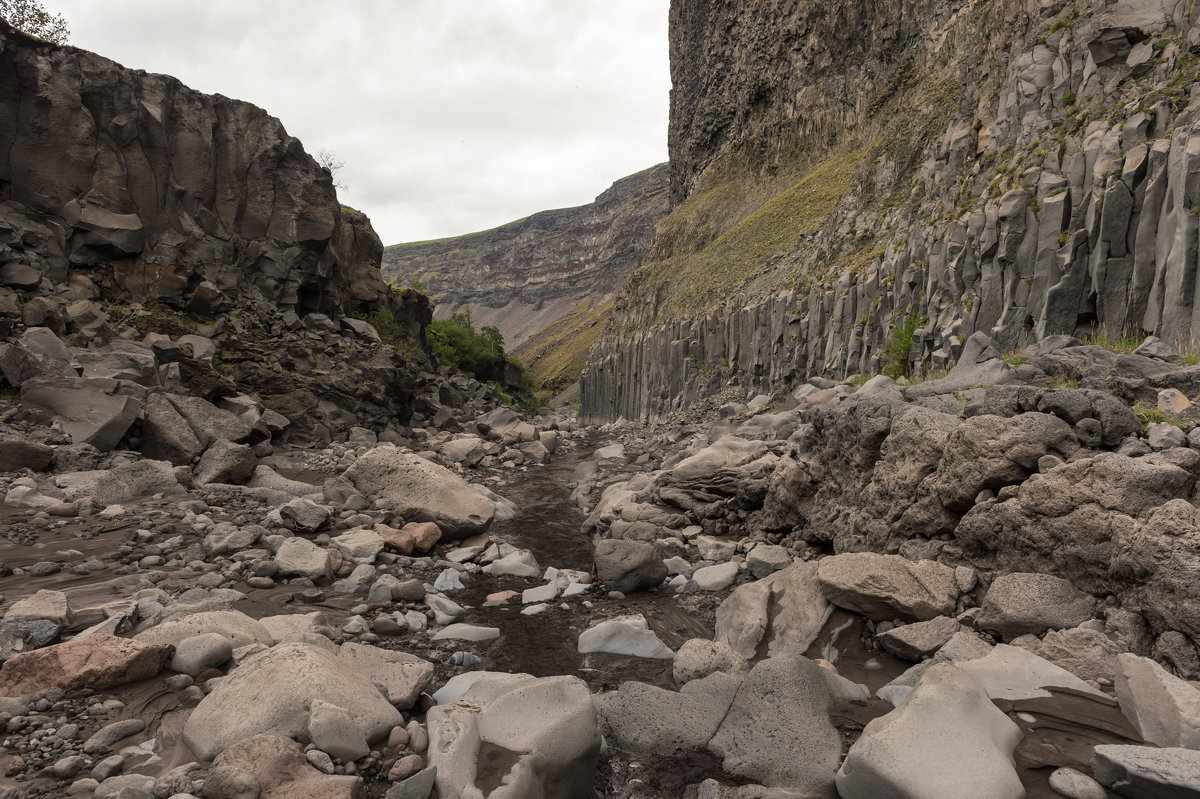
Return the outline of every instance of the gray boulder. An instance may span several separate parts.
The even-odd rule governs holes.
[[[938,664],[928,669],[907,699],[892,712],[867,724],[858,740],[851,747],[837,775],[837,790],[842,799],[874,799],[885,796],[919,797],[923,799],[960,799],[968,796],[980,799],[1023,799],[1026,793],[1015,767],[1013,752],[1023,735],[1019,727],[992,703],[983,687],[954,664]]]
[[[594,555],[598,580],[611,589],[625,593],[656,587],[667,577],[667,568],[663,562],[663,552],[654,544],[638,541],[605,539],[597,542]]]
[[[910,561],[900,556],[869,553],[848,553],[824,558],[818,564],[817,577],[822,593],[829,602],[877,621],[896,619],[922,621],[954,613],[958,592],[953,569],[932,561]]]
[[[573,676],[537,678],[522,674],[481,674],[460,697],[463,701],[437,705],[427,712],[429,766],[435,769],[438,796],[486,799],[591,799],[601,741],[592,699],[585,683]],[[497,780],[494,771],[478,768],[482,749],[504,758],[505,779]]]
[[[714,640],[727,644],[743,658],[752,658],[758,653],[762,642],[766,641],[766,654],[771,657],[787,653],[801,654],[813,643],[832,611],[832,607],[823,596],[817,578],[818,562],[799,562],[758,581],[740,586],[717,609]]]
[[[1102,745],[1094,747],[1091,765],[1096,780],[1119,795],[1139,799],[1200,799],[1200,751],[1180,748],[1160,748],[1126,745]]]
[[[203,452],[204,446],[184,417],[164,394],[151,394],[146,400],[143,410],[142,437],[141,450],[146,457],[168,461],[175,465],[190,465],[195,458]]]
[[[275,553],[274,560],[278,567],[281,575],[287,576],[291,575],[307,577],[315,581],[328,580],[332,575],[332,571],[329,552],[306,539],[298,537],[292,537],[284,540]]]
[[[617,691],[597,695],[594,700],[602,731],[612,746],[640,757],[670,757],[682,752],[701,751],[706,747],[725,717],[737,691],[741,678],[718,671],[705,677],[689,681],[678,693],[632,681],[624,682]]]
[[[310,710],[318,700],[343,708],[352,716],[356,727],[368,743],[378,741],[394,727],[403,723],[401,713],[390,704],[371,681],[327,651],[304,643],[283,643],[249,659],[234,670],[193,710],[183,729],[183,739],[199,758],[208,760],[240,741],[264,733],[308,741]],[[247,713],[245,708],[254,708],[254,713]]]
[[[486,531],[495,517],[495,505],[453,472],[417,456],[392,447],[379,446],[357,459],[344,475],[362,494],[391,509],[409,521],[435,522],[441,528],[444,540],[458,540]]]
[[[248,444],[238,444],[220,437],[213,442],[201,457],[193,473],[193,483],[197,486],[203,486],[211,483],[240,484],[244,483],[251,477],[257,465],[257,458]]]
[[[1152,660],[1128,653],[1117,656],[1116,677],[1114,683],[1121,710],[1146,741],[1164,747],[1180,747],[1200,751],[1200,690],[1194,685],[1172,675]]]
[[[1075,588],[1069,581],[1046,574],[1028,573],[1012,573],[996,578],[986,594],[977,621],[977,628],[990,632],[1007,641],[1026,634],[1040,635],[1049,629],[1061,629],[1074,627],[1091,618],[1095,608],[1095,599]]]
[[[709,749],[723,760],[723,768],[728,773],[748,778],[768,787],[779,788],[800,794],[825,796],[831,794],[842,751],[841,738],[829,717],[829,709],[839,701],[857,700],[866,701],[869,691],[828,671],[815,662],[798,655],[783,655],[756,664],[740,685],[728,712],[709,744]]]

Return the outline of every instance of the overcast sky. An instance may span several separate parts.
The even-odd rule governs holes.
[[[615,180],[665,160],[669,87],[666,0],[354,0],[338,3],[309,0],[42,0],[44,7],[68,18],[71,44],[98,52],[129,67],[174,75],[193,88],[253,102],[277,117],[311,154],[328,148],[342,161],[340,200],[367,213],[386,245],[484,230],[538,211],[587,203]]]

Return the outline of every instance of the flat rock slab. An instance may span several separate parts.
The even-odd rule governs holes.
[[[368,645],[349,642],[339,648],[338,659],[384,688],[391,703],[402,710],[406,710],[414,706],[422,693],[432,684],[434,677],[434,665],[418,656]]]
[[[1013,751],[1023,736],[1020,728],[992,703],[983,687],[964,671],[952,664],[937,664],[926,671],[917,687],[900,706],[885,716],[872,720],[849,751],[837,777],[837,790],[842,799],[874,799],[886,796],[920,797],[924,799],[1023,799],[1026,793],[1014,764]]]
[[[1010,701],[1052,697],[1047,688],[1065,689],[1099,698],[1111,704],[1113,700],[1106,694],[1052,663],[1022,648],[999,643],[985,657],[961,662],[957,664],[983,686],[993,700],[1006,700]]]
[[[911,561],[900,556],[869,553],[849,553],[825,558],[818,562],[817,578],[824,596],[832,604],[861,614],[875,621],[898,619],[909,621],[922,621],[953,614],[958,596],[958,590],[953,569],[933,561]]]
[[[449,640],[484,641],[500,637],[500,628],[473,625],[462,623],[455,623],[447,626],[433,636],[433,640]]]
[[[307,741],[310,710],[314,701],[319,699],[349,711],[367,742],[377,741],[403,722],[400,712],[388,702],[373,682],[330,652],[304,643],[285,643],[254,656],[232,671],[193,711],[184,726],[183,739],[199,758],[209,760],[234,744],[264,732]]]
[[[136,635],[135,640],[150,643],[176,645],[188,638],[209,633],[217,633],[229,639],[234,649],[256,643],[271,646],[275,640],[268,629],[246,614],[232,610],[215,610],[189,614],[157,625]]]
[[[1100,745],[1093,750],[1092,767],[1096,780],[1119,795],[1141,799],[1200,799],[1200,751],[1180,748],[1162,749],[1130,745]]]
[[[31,596],[13,603],[5,614],[5,619],[46,620],[60,627],[68,626],[72,618],[67,596],[64,592],[41,589]]]
[[[5,662],[0,669],[0,696],[33,696],[55,687],[68,691],[84,689],[104,690],[151,678],[160,673],[172,656],[173,646],[147,643],[105,635],[91,635],[64,643],[16,655]]]
[[[965,629],[956,619],[949,617],[940,617],[924,622],[919,622],[894,628],[886,632],[877,635],[876,639],[883,649],[899,658],[912,662],[919,662],[934,653],[957,633]]]
[[[599,652],[660,659],[671,659],[675,655],[649,628],[646,619],[640,615],[631,615],[600,622],[582,633],[579,637],[577,647],[580,653]]]

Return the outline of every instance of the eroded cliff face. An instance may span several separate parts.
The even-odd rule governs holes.
[[[382,302],[386,290],[377,270],[383,248],[365,216],[340,207],[330,176],[276,120],[256,105],[193,91],[172,77],[128,69],[93,53],[31,39],[0,21],[0,226],[0,256],[5,284],[23,289],[66,282],[75,272],[89,276],[111,299],[155,300],[205,315],[254,301],[293,307],[298,312],[350,313]]]
[[[491,230],[460,237],[388,247],[384,254],[384,276],[392,284],[406,287],[415,279],[437,302],[437,314],[441,319],[467,306],[476,325],[496,325],[509,346],[516,346],[577,307],[594,303],[614,292],[640,263],[653,235],[655,223],[667,212],[668,168],[660,165],[618,181],[589,205],[537,213],[524,219]]]
[[[1200,201],[1200,109],[1192,102],[1199,37],[1191,4],[1167,0],[1056,2],[1027,0],[849,3],[834,9],[799,1],[753,5],[676,0],[672,8],[672,214],[661,222],[651,255],[618,296],[609,330],[594,350],[584,381],[583,416],[594,419],[658,417],[735,384],[748,393],[783,389],[809,375],[876,372],[890,330],[911,316],[920,320],[909,360],[914,370],[949,365],[970,333],[983,330],[1008,349],[1049,334],[1101,331],[1111,337],[1155,334],[1178,346],[1193,347]]]

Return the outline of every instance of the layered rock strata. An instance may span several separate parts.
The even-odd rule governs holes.
[[[453,238],[391,246],[385,250],[383,271],[387,281],[405,287],[415,280],[439,302],[437,312],[442,318],[465,307],[469,308],[476,325],[497,325],[509,346],[518,345],[583,302],[602,299],[617,289],[632,270],[638,267],[653,235],[655,223],[667,212],[668,168],[663,164],[617,181],[588,205],[536,213],[524,219],[486,231]]]

